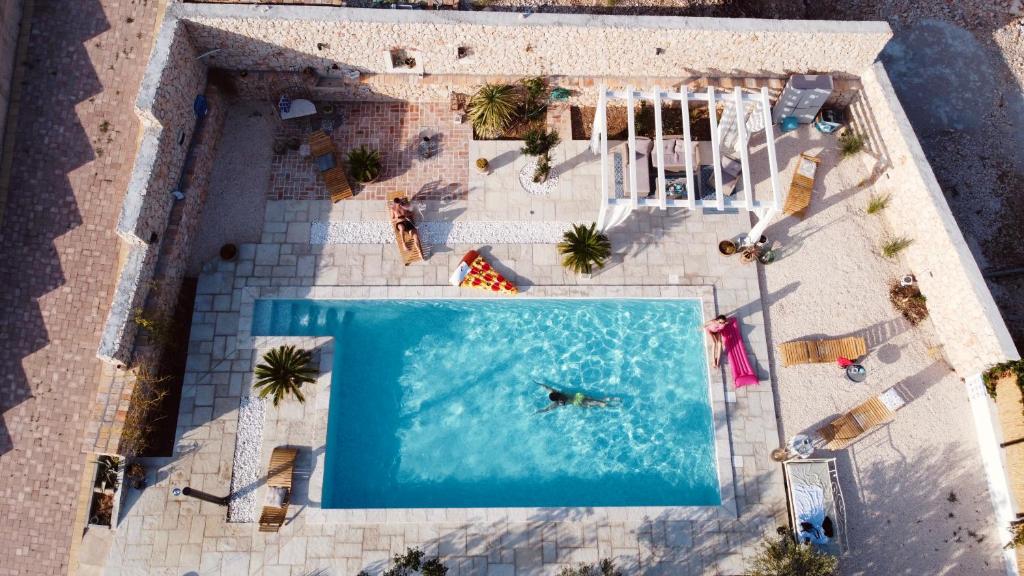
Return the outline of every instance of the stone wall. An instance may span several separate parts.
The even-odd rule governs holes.
[[[210,66],[249,71],[299,71],[308,66],[332,80],[326,88],[361,99],[383,97],[436,100],[447,95],[453,85],[478,85],[482,78],[538,76],[581,80],[580,88],[597,84],[660,83],[666,86],[702,76],[785,77],[793,73],[822,72],[853,78],[872,63],[892,34],[886,23],[843,23],[661,17],[633,17],[568,14],[519,14],[442,11],[414,11],[305,7],[178,4],[171,11],[186,20],[197,51],[218,50],[208,58]],[[393,69],[389,59],[391,50],[401,50],[416,60],[413,69]],[[358,81],[344,81],[345,72],[360,72]],[[468,50],[468,56],[458,58],[459,46]]]
[[[8,105],[11,94],[11,86],[14,68],[17,43],[22,13],[22,5],[21,0],[6,0],[0,3],[0,147],[2,147],[2,141],[5,130]]]
[[[901,253],[902,260],[917,277],[921,291],[926,297],[931,319],[942,341],[945,357],[962,376],[976,374],[992,363],[1019,357],[1005,324],[958,226],[881,64],[875,64],[862,74],[863,94],[853,107],[856,128],[867,134],[871,153],[879,159],[881,168],[885,169],[875,186],[880,194],[890,193],[891,201],[884,214],[892,234],[910,238],[914,242]]]

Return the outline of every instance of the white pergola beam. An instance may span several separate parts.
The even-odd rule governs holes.
[[[659,87],[655,86],[653,96],[655,127],[655,157],[657,164],[657,175],[656,179],[658,204],[661,209],[667,208],[667,188],[666,184],[663,139],[663,131],[661,101],[661,95]]]
[[[680,97],[684,143],[684,154],[687,177],[687,207],[692,210],[696,208],[697,192],[694,175],[694,161],[692,148],[689,106],[689,90],[684,86],[680,95]]]
[[[770,173],[770,181],[772,193],[772,204],[776,211],[780,210],[782,205],[782,191],[779,179],[777,159],[774,132],[771,114],[770,102],[767,87],[761,87],[760,102],[765,129],[766,143]]]
[[[598,144],[601,157],[601,195],[598,222],[598,227],[603,230],[606,224],[607,207],[610,201],[609,186],[608,143],[607,114],[607,91],[604,85],[601,85],[596,116],[595,128],[598,132]]]
[[[632,86],[627,86],[626,100],[627,104],[628,136],[627,148],[628,160],[629,189],[631,193],[632,205],[635,207],[639,205],[639,196],[637,190],[636,155],[635,113],[634,106],[634,91]]]
[[[720,210],[724,209],[724,200],[723,179],[722,175],[720,146],[715,95],[715,89],[709,85],[707,91],[712,150],[712,163],[716,190],[715,191],[716,208]]]
[[[736,125],[738,137],[738,145],[740,157],[744,205],[748,211],[752,209],[753,192],[751,183],[748,140],[746,124],[746,105],[742,97],[742,89],[738,86],[734,88],[734,104],[736,108]]]

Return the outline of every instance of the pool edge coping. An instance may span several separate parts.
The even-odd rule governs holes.
[[[719,480],[720,505],[713,506],[575,507],[540,508],[531,507],[455,508],[324,509],[310,501],[305,514],[307,523],[392,523],[463,521],[504,521],[517,522],[599,519],[626,521],[651,519],[696,521],[720,519],[737,519],[740,514],[737,504],[730,422],[724,365],[715,370],[708,361],[706,365],[712,414],[716,469]],[[285,343],[303,342],[321,348],[321,371],[317,389],[328,393],[317,395],[314,410],[329,412],[331,371],[334,339],[329,337],[283,336],[252,336],[251,331],[255,302],[260,299],[355,300],[435,300],[440,299],[463,300],[508,299],[485,293],[472,293],[450,286],[336,286],[332,287],[248,287],[243,289],[239,312],[237,348],[258,351]],[[589,285],[584,292],[579,286],[545,285],[532,286],[518,297],[541,299],[559,298],[582,299],[700,299],[703,322],[717,314],[715,287],[707,285],[647,285],[643,286]],[[321,497],[326,449],[316,454],[309,479],[308,494]],[[314,445],[325,446],[329,419],[317,417],[315,422]],[[265,459],[269,449],[261,452],[260,463]],[[705,334],[705,350],[710,347]],[[262,501],[262,495],[257,495],[256,502]]]

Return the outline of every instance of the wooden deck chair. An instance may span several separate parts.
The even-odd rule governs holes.
[[[814,186],[817,167],[820,162],[820,157],[802,153],[799,158],[791,183],[783,210],[785,215],[793,215],[802,219],[806,210],[810,204]]]
[[[267,482],[267,504],[263,507],[259,522],[259,532],[277,532],[284,523],[291,495],[295,461],[298,453],[298,449],[278,447],[273,450],[270,461]]]
[[[333,202],[353,197],[353,193],[347,177],[346,170],[330,137],[322,129],[310,134],[309,139],[310,152],[317,169],[324,179],[325,185]]]
[[[836,450],[845,448],[873,429],[893,420],[898,409],[905,405],[906,401],[894,387],[872,398],[848,411],[817,431],[817,436],[824,444],[827,449]]]
[[[415,237],[408,237],[399,230],[396,224],[392,222],[392,227],[398,249],[403,263],[407,266],[414,262],[424,260],[422,244],[418,235]],[[387,203],[385,207],[390,221],[390,204],[397,198],[408,198],[405,192],[397,191],[387,193]]]
[[[779,346],[784,368],[798,364],[835,362],[840,357],[855,360],[867,354],[867,345],[864,337],[845,337],[847,338],[816,340],[801,340],[784,343]]]

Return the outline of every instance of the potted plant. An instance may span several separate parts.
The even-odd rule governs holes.
[[[505,85],[485,84],[470,97],[468,104],[468,114],[477,135],[482,138],[489,139],[501,137],[510,124],[514,113],[519,103],[519,99],[515,90],[511,85]]]
[[[611,254],[611,243],[607,236],[596,229],[596,223],[588,225],[575,224],[572,229],[565,232],[562,241],[557,246],[558,252],[563,256],[562,265],[575,273],[590,274],[594,267],[602,268]]]
[[[750,576],[834,576],[838,567],[838,562],[837,558],[819,550],[813,546],[797,544],[788,534],[782,533],[777,537],[763,542],[758,553],[753,559],[752,568],[746,573]]]
[[[220,258],[224,261],[228,262],[233,261],[237,258],[238,253],[238,249],[236,245],[232,243],[229,243],[222,245],[219,252]]]
[[[482,158],[482,157],[477,159],[475,163],[476,167],[479,172],[484,174],[488,173],[489,169],[489,162],[486,158]]]
[[[360,183],[365,184],[371,183],[377,179],[381,171],[381,162],[379,152],[376,150],[369,149],[365,146],[361,146],[348,152],[347,157],[349,171],[353,178]]]
[[[543,128],[533,128],[524,137],[524,145],[521,149],[522,154],[537,157],[533,178],[534,183],[541,183],[546,181],[550,173],[550,150],[560,142],[560,137],[556,131],[549,131]]]
[[[284,345],[266,352],[262,357],[262,363],[257,365],[255,369],[256,382],[254,386],[259,392],[260,399],[272,395],[273,405],[277,406],[282,399],[289,395],[294,395],[301,404],[305,399],[301,392],[301,388],[303,384],[314,382],[318,372],[311,364],[312,356],[310,352],[291,345]]]
[[[91,494],[88,525],[112,528],[117,515],[118,501],[117,495],[123,479],[122,458],[112,455],[100,455],[95,462],[94,480]]]
[[[731,256],[737,252],[738,248],[735,242],[728,240],[723,240],[718,244],[718,248],[720,253],[726,256]]]

